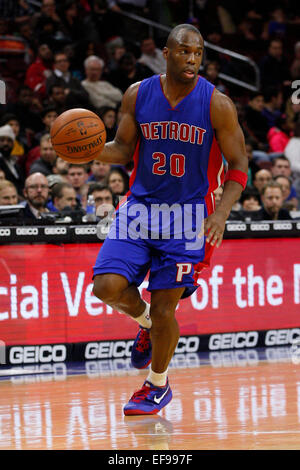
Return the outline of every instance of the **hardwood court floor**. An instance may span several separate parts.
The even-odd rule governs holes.
[[[165,449],[175,450],[210,449],[300,449],[300,364],[294,364],[288,360],[274,360],[235,365],[231,363],[171,368],[169,377],[174,399],[159,415],[152,417],[123,417],[122,408],[134,390],[140,387],[147,372],[131,370],[100,373],[96,365],[87,368],[87,375],[68,375],[63,372],[65,365],[57,366],[55,373],[32,376],[13,377],[0,382],[0,449],[73,449],[126,450]]]

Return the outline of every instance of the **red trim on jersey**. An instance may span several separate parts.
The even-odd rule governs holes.
[[[223,164],[222,154],[217,141],[214,134],[209,155],[207,173],[207,177],[209,185],[207,195],[212,192],[216,190],[222,183],[223,185],[224,177],[224,167],[220,174],[220,183],[218,180],[218,174]]]

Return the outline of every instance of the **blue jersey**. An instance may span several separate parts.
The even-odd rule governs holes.
[[[140,129],[140,135],[134,155],[134,168],[130,181],[130,192],[136,198],[151,203],[183,203],[210,199],[215,189],[220,186],[223,180],[223,162],[221,152],[215,137],[210,115],[211,98],[214,91],[214,86],[206,80],[199,76],[196,84],[192,91],[186,96],[173,108],[164,94],[160,76],[156,75],[141,82],[137,93],[135,117]]]

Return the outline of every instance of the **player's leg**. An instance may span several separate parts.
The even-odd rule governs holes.
[[[124,408],[124,415],[155,414],[168,404],[172,398],[172,392],[168,382],[167,372],[170,361],[174,353],[179,337],[179,327],[175,316],[176,306],[184,291],[185,287],[180,288],[166,289],[159,289],[152,291],[150,312],[152,321],[152,326],[150,332],[152,347],[152,364],[148,376],[141,389],[133,395],[127,404]]]

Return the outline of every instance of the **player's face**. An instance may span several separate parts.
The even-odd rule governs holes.
[[[177,40],[171,48],[165,48],[164,53],[167,60],[167,73],[179,82],[188,84],[196,80],[202,60],[203,50],[203,41],[201,36],[193,32],[182,30],[179,34]]]

